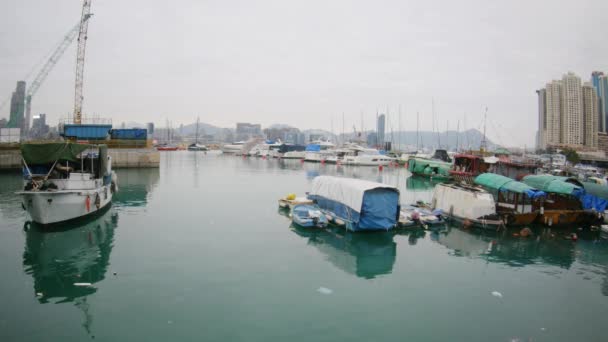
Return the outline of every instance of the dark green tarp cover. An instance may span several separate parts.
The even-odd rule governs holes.
[[[57,142],[59,143],[21,144],[22,157],[28,165],[45,164],[49,164],[53,163],[57,160],[76,162],[79,154],[87,149],[98,148],[97,145],[82,144],[78,144],[67,142]]]
[[[536,189],[528,185],[521,182],[516,181],[512,179],[501,175],[490,173],[483,173],[475,178],[474,182],[479,185],[496,190],[515,192],[513,193],[527,194],[531,192],[536,192]]]
[[[563,177],[548,175],[531,175],[523,178],[523,182],[528,185],[534,188],[550,193],[555,193],[569,195],[576,195],[584,190],[579,186],[567,182],[568,178],[567,177]]]
[[[427,176],[440,177],[449,178],[450,176],[449,172],[452,168],[452,164],[450,163],[440,161],[424,159],[420,158],[412,158],[408,160],[408,170],[415,174]]]

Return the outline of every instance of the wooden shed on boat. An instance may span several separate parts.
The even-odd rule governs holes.
[[[537,218],[541,209],[534,207],[534,202],[546,196],[544,192],[536,189],[526,184],[501,175],[490,173],[485,173],[478,176],[474,179],[475,184],[479,185],[492,192],[496,199],[496,211],[498,215],[502,217],[506,225],[515,226],[532,224]]]

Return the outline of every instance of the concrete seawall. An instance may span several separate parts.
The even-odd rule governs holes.
[[[112,158],[112,164],[114,168],[158,168],[160,164],[160,153],[154,149],[109,149],[109,154]],[[19,150],[0,150],[0,169],[21,169],[21,154]]]

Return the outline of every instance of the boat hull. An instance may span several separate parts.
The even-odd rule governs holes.
[[[29,214],[34,222],[44,225],[54,224],[63,222],[94,214],[103,209],[111,203],[113,195],[109,184],[94,190],[74,190],[52,191],[26,191],[20,192],[23,206]]]

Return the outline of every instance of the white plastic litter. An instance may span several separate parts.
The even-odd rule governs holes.
[[[330,288],[320,287],[317,291],[322,294],[328,295],[333,293],[333,290],[329,289]]]
[[[74,286],[92,286],[92,284],[90,283],[74,283]]]
[[[491,294],[496,297],[499,298],[503,298],[503,296],[500,292],[496,291],[492,291]]]

